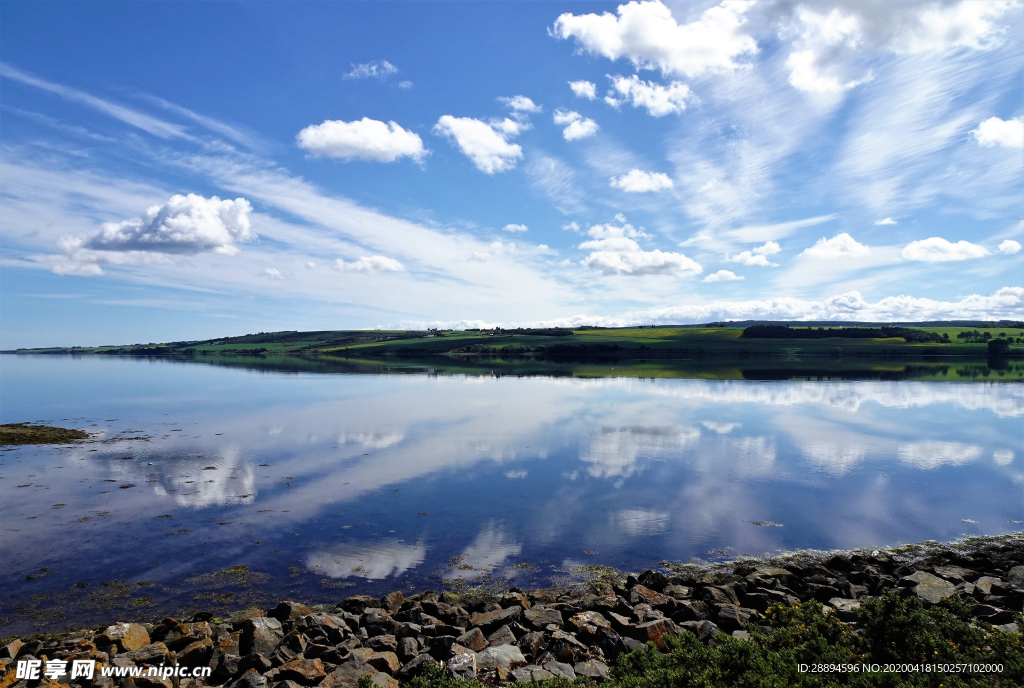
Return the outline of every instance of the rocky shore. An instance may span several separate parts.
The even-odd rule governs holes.
[[[59,684],[95,688],[195,688],[205,685],[235,688],[356,688],[362,676],[381,688],[400,686],[432,664],[449,675],[497,685],[556,677],[604,679],[616,657],[649,644],[663,651],[669,638],[691,632],[702,644],[713,647],[730,637],[746,640],[760,627],[771,629],[774,604],[790,607],[811,601],[822,603],[821,611],[858,633],[859,606],[885,594],[919,598],[925,609],[957,595],[973,603],[970,625],[1008,633],[1020,633],[1016,620],[1024,607],[1024,533],[945,544],[931,543],[888,550],[833,553],[804,552],[767,559],[747,559],[720,565],[669,565],[630,576],[611,573],[559,589],[452,592],[390,593],[382,597],[352,596],[333,605],[309,605],[285,600],[269,609],[247,609],[224,619],[201,613],[185,621],[167,618],[154,623],[119,622],[107,627],[80,630],[61,635],[10,639],[0,650],[1,688],[58,688]],[[149,677],[113,678],[96,673],[93,678],[18,679],[15,661],[93,659],[99,668],[174,665],[210,668],[209,678]]]

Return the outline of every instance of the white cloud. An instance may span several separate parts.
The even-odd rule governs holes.
[[[580,460],[586,464],[589,475],[596,478],[627,478],[642,469],[645,463],[652,460],[663,460],[667,457],[678,457],[683,449],[698,442],[700,438],[700,430],[692,427],[605,427],[593,433],[587,445],[580,452]]]
[[[413,82],[407,80],[403,80],[397,84],[400,89],[407,90],[413,88]]]
[[[807,248],[799,255],[811,258],[826,259],[857,257],[870,255],[871,251],[869,246],[859,243],[848,234],[844,232],[837,235],[830,239],[822,238],[817,241],[814,246]]]
[[[874,222],[874,226],[894,225],[898,224],[897,221],[890,217],[885,218]]]
[[[69,87],[42,79],[4,63],[0,63],[0,76],[52,93],[70,101],[83,104],[151,134],[164,139],[176,138],[196,140],[186,132],[184,127],[164,121],[129,108],[113,103]]]
[[[898,460],[919,469],[933,469],[945,465],[951,465],[956,466],[970,463],[980,458],[983,452],[981,447],[954,442],[934,441],[921,441],[923,442],[907,443],[898,445],[897,450]]]
[[[395,259],[380,255],[375,255],[371,256],[362,256],[358,260],[347,262],[341,259],[335,260],[335,269],[346,272],[361,272],[368,273],[391,272],[397,272],[404,271],[403,265]]]
[[[725,260],[732,262],[737,262],[749,266],[776,266],[776,264],[770,262],[766,256],[775,254],[780,252],[781,248],[777,242],[773,241],[768,241],[761,246],[732,255],[726,255]]]
[[[268,267],[263,270],[263,274],[268,277],[272,279],[281,280],[285,279],[284,275],[276,268],[272,267]]]
[[[574,221],[561,226],[561,229],[567,231],[571,231],[576,233],[580,233],[580,225]]]
[[[720,270],[711,274],[710,274],[702,280],[703,282],[710,283],[722,281],[736,281],[746,279],[742,276],[738,276],[729,270]]]
[[[609,13],[581,15],[563,14],[553,23],[552,34],[561,39],[575,38],[582,50],[614,60],[624,57],[632,62],[637,68],[660,69],[663,74],[682,74],[692,77],[715,71],[730,71],[737,68],[736,58],[757,53],[758,49],[754,39],[740,31],[745,19],[743,15],[754,2],[744,1],[728,1],[704,11],[698,20],[687,24],[678,24],[668,7],[658,0],[651,2],[630,2],[617,7],[617,16]]]
[[[408,570],[416,567],[424,561],[426,549],[422,546],[401,544],[395,540],[363,544],[341,544],[331,548],[310,554],[306,560],[306,565],[309,570],[334,578],[358,577],[373,580],[383,579],[393,575],[398,576]]]
[[[517,471],[508,471],[504,473],[504,477],[511,479],[522,479],[528,476],[528,471],[522,470]]]
[[[343,76],[347,79],[359,79],[374,78],[383,80],[398,72],[398,68],[386,60],[379,60],[372,62],[352,65],[352,70]]]
[[[41,256],[37,258],[57,273],[91,276],[104,274],[101,265],[123,265],[168,262],[167,255],[195,255],[209,252],[228,255],[238,254],[236,243],[254,239],[249,217],[253,207],[243,198],[223,200],[215,196],[208,199],[198,195],[173,195],[167,203],[150,207],[141,217],[119,222],[104,223],[99,231],[83,235],[66,235],[57,240],[57,245],[63,255]]]
[[[1016,241],[1007,239],[1000,243],[998,247],[999,251],[1007,255],[1012,255],[1018,253],[1022,247],[1020,243]]]
[[[567,125],[563,130],[563,137],[569,141],[590,137],[598,131],[599,127],[595,121],[591,119],[582,117],[578,112],[557,109],[554,113],[553,120],[556,125]]]
[[[638,169],[633,169],[628,173],[619,177],[613,177],[609,180],[611,186],[629,193],[655,192],[673,188],[674,184],[672,179],[665,173],[646,172]]]
[[[515,233],[523,233],[528,231],[528,226],[521,224],[506,224],[502,229],[503,231]]]
[[[996,464],[1003,466],[1010,465],[1014,462],[1015,455],[1013,450],[1005,449],[993,450],[993,459]]]
[[[493,258],[514,253],[516,250],[516,245],[511,242],[504,242],[500,240],[493,242],[488,246],[486,251],[478,251],[473,253],[468,260],[477,261],[487,261]]]
[[[441,116],[434,128],[434,132],[453,140],[464,154],[469,157],[477,168],[488,175],[514,168],[518,160],[524,156],[520,145],[508,143],[507,138],[517,135],[526,127],[509,119],[494,123],[488,123],[472,118],[457,118],[450,115]]]
[[[585,98],[589,100],[594,100],[596,97],[596,84],[592,82],[584,80],[574,81],[569,82],[569,85],[576,97]]]
[[[691,259],[680,253],[642,250],[635,239],[648,236],[643,232],[626,223],[621,218],[622,226],[611,225],[593,225],[587,233],[594,238],[579,245],[580,249],[592,251],[581,263],[583,266],[599,271],[606,275],[671,275],[684,276],[700,274],[703,268]]]
[[[428,154],[421,139],[416,133],[404,129],[394,121],[386,123],[364,117],[360,120],[349,122],[337,120],[327,120],[318,125],[310,125],[299,132],[296,138],[297,145],[315,155],[323,155],[344,160],[356,159],[383,162],[393,162],[403,157],[409,157],[419,162]]]
[[[521,95],[511,97],[502,97],[497,100],[503,103],[516,113],[534,113],[539,112],[543,109],[529,98]]]
[[[555,157],[541,154],[532,156],[526,168],[532,186],[548,197],[558,210],[566,214],[585,212],[586,207],[583,202],[584,193],[576,182],[576,175],[573,169],[563,161]]]
[[[977,129],[970,132],[979,145],[987,147],[998,146],[1013,148],[1024,148],[1024,116],[1009,120],[1003,120],[997,117],[992,117],[981,122]]]
[[[952,243],[941,237],[931,237],[927,239],[911,242],[901,252],[902,257],[908,260],[928,262],[939,262],[956,261],[977,258],[987,255],[988,251],[982,246],[970,243],[962,240],[956,243]]]
[[[695,97],[687,85],[676,81],[671,82],[667,87],[651,82],[641,80],[636,74],[629,77],[607,75],[612,82],[612,89],[605,98],[606,103],[617,108],[624,102],[629,102],[634,108],[645,107],[652,116],[659,117],[674,113],[681,113]]]
[[[471,545],[467,546],[460,556],[460,566],[449,570],[442,576],[447,579],[458,578],[473,578],[490,573],[496,568],[502,565],[506,559],[519,555],[523,546],[515,540],[501,527],[490,521],[477,536]]]
[[[957,48],[988,50],[999,44],[1003,30],[992,21],[1016,4],[1009,0],[994,0],[982,2],[971,0],[944,3],[916,0],[900,3],[878,3],[858,1],[852,2],[839,1],[826,13],[815,11],[802,4],[796,5],[793,18],[773,20],[781,27],[780,37],[793,39],[793,49],[785,62],[791,73],[789,81],[796,89],[819,93],[839,93],[872,80],[874,76],[866,64],[871,53],[913,54],[946,51]],[[794,6],[782,5],[784,13]]]

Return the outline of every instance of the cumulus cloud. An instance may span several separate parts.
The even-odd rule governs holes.
[[[589,100],[594,100],[596,97],[596,84],[592,82],[584,80],[574,81],[569,82],[569,85],[576,97],[585,98]]]
[[[151,207],[140,217],[118,222],[105,222],[97,232],[86,235],[70,235],[59,238],[57,245],[63,255],[38,257],[40,261],[49,265],[56,274],[97,275],[104,274],[101,265],[120,265],[168,262],[167,255],[194,255],[208,252],[234,256],[240,249],[234,244],[254,239],[249,218],[253,206],[245,199],[223,200],[216,196],[208,198],[194,194],[172,196],[165,204]]]
[[[644,251],[635,239],[649,236],[623,221],[622,225],[593,225],[588,232],[592,239],[580,244],[578,248],[592,252],[581,261],[582,265],[607,275],[671,275],[684,276],[700,274],[703,268],[693,260],[681,253],[665,252],[658,249],[651,251]]]
[[[674,184],[672,179],[664,173],[647,172],[637,169],[633,169],[628,173],[619,177],[613,177],[609,180],[611,186],[629,193],[655,192],[673,188]]]
[[[998,249],[1002,254],[1011,255],[1018,253],[1021,249],[1021,244],[1016,241],[1007,239],[999,244]]]
[[[509,143],[508,139],[516,136],[527,127],[522,124],[506,118],[499,122],[488,123],[477,119],[465,117],[459,118],[448,115],[441,116],[434,128],[434,132],[453,141],[480,171],[490,175],[513,168],[523,156],[521,145]]]
[[[475,261],[487,261],[493,258],[514,253],[516,250],[516,245],[511,242],[505,242],[498,240],[489,244],[486,251],[475,251],[468,259]]]
[[[296,138],[297,145],[315,155],[321,155],[346,160],[356,159],[383,162],[393,162],[403,157],[409,157],[419,162],[428,154],[421,139],[416,133],[404,129],[394,121],[386,123],[364,117],[360,120],[349,122],[337,120],[327,120],[318,125],[310,125],[299,132]]]
[[[859,291],[852,291],[817,300],[783,297],[747,300],[716,300],[711,302],[625,312],[616,315],[598,316],[583,314],[527,322],[459,323],[438,322],[431,325],[441,327],[576,327],[588,325],[608,327],[624,327],[642,324],[674,324],[737,320],[850,321],[904,322],[909,321],[940,320],[1024,319],[1024,287],[1003,287],[991,295],[972,294],[951,302],[905,295],[889,296],[874,302],[867,301]]]
[[[663,74],[680,74],[693,77],[716,71],[732,71],[738,67],[737,58],[758,53],[757,45],[753,38],[741,32],[745,12],[754,3],[747,1],[726,1],[703,12],[698,20],[687,24],[679,24],[665,5],[658,0],[645,2],[634,1],[618,6],[616,16],[610,13],[577,15],[566,13],[558,17],[550,32],[558,39],[575,39],[582,50],[614,60],[625,57],[637,68],[660,69]]]
[[[711,283],[722,281],[734,281],[743,280],[744,276],[739,276],[728,270],[720,270],[711,274],[710,274],[701,281]]]
[[[736,262],[750,266],[776,266],[777,264],[771,263],[766,256],[777,254],[781,251],[780,245],[774,241],[768,241],[761,246],[732,255],[726,255],[725,260],[732,262]]]
[[[528,227],[523,224],[506,224],[502,229],[503,231],[515,233],[523,233],[528,231]]]
[[[997,117],[992,117],[980,123],[977,129],[970,132],[979,145],[986,147],[999,146],[1011,148],[1024,148],[1024,116],[1009,120],[1003,120]]]
[[[526,96],[518,95],[511,97],[502,97],[498,99],[516,113],[533,113],[540,112],[542,108]]]
[[[898,224],[897,221],[890,217],[887,217],[874,222],[874,226],[894,225]]]
[[[272,267],[268,267],[264,269],[263,274],[268,277],[272,279],[281,280],[285,279],[283,274],[276,268]]]
[[[951,465],[956,466],[970,463],[980,458],[983,452],[981,447],[956,442],[933,441],[898,444],[897,453],[899,461],[920,469],[934,469],[944,465]]]
[[[383,80],[398,72],[398,68],[386,60],[373,61],[373,62],[358,64],[353,64],[351,71],[344,75],[344,79],[359,79],[374,78]]]
[[[830,239],[822,238],[817,241],[814,246],[807,248],[799,255],[811,258],[828,259],[855,257],[870,255],[870,247],[854,240],[849,234],[844,232],[837,235]]]
[[[984,247],[961,240],[955,244],[940,237],[932,237],[927,239],[911,242],[901,252],[902,257],[907,260],[930,262],[938,262],[957,261],[977,258],[987,255],[988,251]]]
[[[673,81],[667,87],[651,82],[641,80],[637,75],[627,76],[607,76],[612,82],[612,88],[604,100],[610,105],[617,108],[624,103],[630,103],[634,108],[645,107],[653,117],[660,117],[670,114],[683,112],[691,100],[695,97],[689,87],[684,83]]]
[[[371,256],[362,256],[358,260],[345,262],[342,258],[335,261],[335,269],[345,272],[378,273],[383,272],[397,272],[404,271],[404,266],[398,261],[392,258],[380,255],[375,255]]]
[[[595,121],[589,118],[585,118],[577,112],[558,109],[554,113],[553,120],[556,125],[566,125],[563,131],[563,137],[569,141],[586,138],[594,135],[600,129]]]

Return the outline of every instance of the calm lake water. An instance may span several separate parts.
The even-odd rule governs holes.
[[[656,564],[807,548],[851,548],[1019,531],[1024,514],[1024,384],[1011,382],[855,381],[779,381],[278,373],[151,360],[4,356],[0,358],[0,422],[41,421],[98,432],[95,440],[72,446],[20,447],[0,452],[1,554],[0,635],[130,618],[148,619],[185,609],[238,609],[283,597],[329,602],[354,594],[505,578],[524,586],[544,586],[575,566],[598,564],[635,570]]]

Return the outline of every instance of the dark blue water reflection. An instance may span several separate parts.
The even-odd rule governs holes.
[[[0,453],[3,567],[0,633],[110,619],[98,602],[145,617],[187,604],[205,575],[244,563],[254,573],[243,591],[191,600],[199,607],[239,608],[251,595],[329,601],[358,592],[442,586],[443,579],[514,576],[525,585],[545,584],[558,568],[586,563],[637,569],[663,560],[683,561],[715,551],[755,554],[786,549],[862,547],[1021,530],[1024,384],[977,382],[794,382],[281,374],[163,362],[6,356],[2,360],[2,422],[44,421],[98,432],[97,440],[70,447],[22,447]],[[54,595],[63,618],[46,613],[48,595]]]

